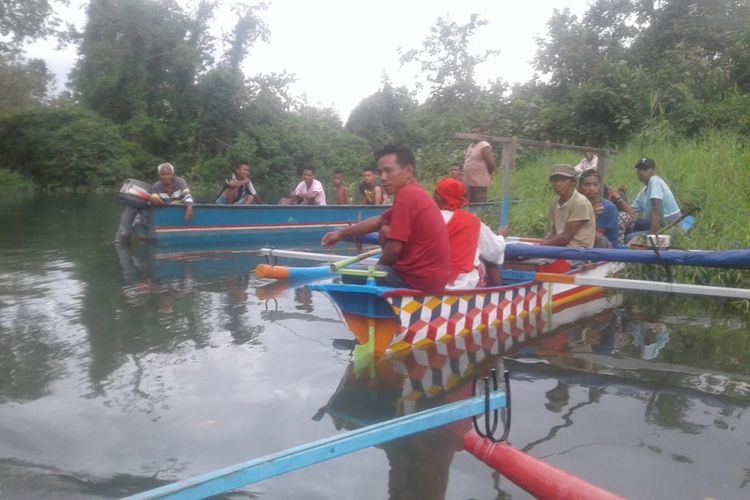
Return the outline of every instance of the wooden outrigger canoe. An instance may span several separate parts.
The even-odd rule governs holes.
[[[437,296],[414,290],[388,288],[369,284],[361,285],[337,283],[313,284],[310,288],[324,293],[330,297],[342,318],[359,343],[371,346],[376,356],[384,354],[387,350],[396,351],[408,349],[413,346],[424,347],[434,343],[445,343],[468,335],[477,330],[495,329],[498,338],[519,338],[533,331],[544,333],[552,330],[556,325],[574,321],[593,312],[586,305],[596,300],[608,298],[605,288],[570,284],[559,284],[530,280],[515,280],[504,277],[507,285],[497,287],[446,291]],[[568,273],[589,277],[615,277],[623,267],[622,263],[601,262],[574,267]]]

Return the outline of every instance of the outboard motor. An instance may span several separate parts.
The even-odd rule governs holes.
[[[140,217],[140,222],[147,225],[147,211],[150,207],[150,191],[151,187],[148,183],[135,179],[127,179],[120,189],[118,196],[123,203],[123,211],[121,217],[120,224],[115,239],[116,243],[126,242],[129,238],[132,232],[136,217]]]
[[[139,210],[149,208],[150,192],[151,187],[148,183],[135,179],[127,179],[120,189],[118,196],[123,202],[125,204]]]

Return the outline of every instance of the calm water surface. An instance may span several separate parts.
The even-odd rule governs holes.
[[[366,367],[352,364],[351,337],[326,297],[302,287],[290,289],[255,279],[253,271],[260,258],[247,253],[166,256],[144,246],[121,252],[111,243],[120,209],[110,197],[75,196],[0,202],[0,498],[109,498],[130,494],[322,438],[428,406],[454,401],[469,396],[471,373],[483,373],[500,363],[499,346],[489,338],[477,336],[478,349],[448,356],[431,348]],[[511,371],[514,403],[511,442],[515,447],[629,498],[750,498],[750,343],[746,319],[714,298],[697,301],[649,296],[614,296],[589,320],[559,326],[548,336],[515,344],[506,354],[505,367]],[[471,424],[459,423],[252,485],[230,496],[234,498],[480,499],[527,498],[527,494],[461,450],[461,437]]]

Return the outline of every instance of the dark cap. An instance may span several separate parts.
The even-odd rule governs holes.
[[[644,157],[640,159],[639,159],[637,163],[635,164],[635,168],[637,168],[641,167],[651,169],[655,168],[655,162],[652,158],[648,157]]]
[[[549,178],[550,179],[555,176],[560,176],[569,177],[575,179],[577,175],[576,174],[575,168],[569,165],[563,164],[559,164],[553,166],[550,173]]]

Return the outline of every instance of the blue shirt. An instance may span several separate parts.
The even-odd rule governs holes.
[[[618,213],[617,209],[613,203],[606,199],[602,199],[603,209],[602,213],[596,218],[596,228],[602,230],[605,237],[611,242],[614,248],[618,245],[619,232],[618,219]]]
[[[662,218],[680,213],[680,209],[673,194],[668,186],[663,179],[656,175],[654,175],[649,178],[648,184],[641,189],[632,205],[639,219],[650,219],[651,205],[651,199],[659,199],[662,203]]]

